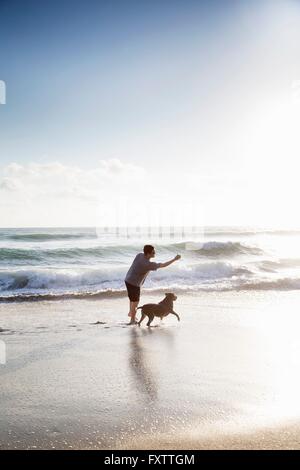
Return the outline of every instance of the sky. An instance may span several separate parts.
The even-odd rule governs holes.
[[[201,1],[153,0],[149,1],[119,0],[96,1],[57,0],[0,0],[0,79],[6,86],[6,104],[0,104],[0,226],[72,226],[123,223],[155,223],[159,212],[160,222],[197,225],[273,225],[284,227],[297,225],[295,205],[300,195],[298,180],[300,147],[299,135],[300,115],[300,0],[221,0]]]

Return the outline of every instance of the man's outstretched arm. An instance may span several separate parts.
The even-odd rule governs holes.
[[[160,263],[160,268],[162,268],[166,267],[170,265],[181,258],[181,255],[176,255],[174,258],[169,261],[168,261],[164,263]]]

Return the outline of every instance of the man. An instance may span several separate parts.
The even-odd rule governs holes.
[[[168,266],[177,260],[178,260],[182,257],[180,255],[176,255],[173,259],[164,263],[158,263],[149,261],[151,258],[155,257],[155,248],[151,245],[145,245],[142,253],[137,254],[125,278],[125,282],[127,290],[130,303],[130,310],[128,316],[130,316],[131,320],[129,324],[132,325],[136,323],[135,318],[136,314],[136,310],[140,299],[140,286],[144,283],[145,279],[150,271],[154,271],[159,268],[163,268]]]

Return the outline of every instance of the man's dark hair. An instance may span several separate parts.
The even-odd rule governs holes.
[[[151,245],[145,245],[143,250],[145,255],[150,254],[151,254],[154,249],[155,248]]]

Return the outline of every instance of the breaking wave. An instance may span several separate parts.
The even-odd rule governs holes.
[[[141,250],[141,246],[137,243],[133,244],[113,245],[99,245],[84,247],[80,246],[76,247],[72,246],[67,246],[55,248],[45,248],[41,247],[37,248],[15,247],[0,247],[0,261],[9,265],[14,264],[47,265],[59,262],[64,263],[70,263],[93,264],[99,261],[106,260],[113,258],[118,258],[122,259],[124,256],[131,255]],[[221,242],[211,241],[200,245],[196,250],[189,250],[186,242],[168,244],[156,245],[156,249],[163,254],[174,253],[173,250],[183,252],[189,257],[198,255],[202,257],[222,259],[222,257],[227,258],[243,255],[257,256],[262,254],[262,250],[255,246],[248,245],[238,242]]]
[[[114,296],[125,295],[124,277],[135,255],[142,250],[143,244],[148,241],[143,239],[120,239],[110,232],[98,237],[95,229],[0,229],[0,301],[52,300],[69,298],[80,299],[84,298],[95,299],[105,296]],[[182,254],[182,261],[164,269],[160,269],[150,274],[143,288],[146,290],[163,291],[171,289],[177,292],[203,291],[300,290],[300,248],[297,255],[295,237],[298,232],[272,231],[276,243],[280,242],[281,250],[278,254],[260,238],[261,231],[222,229],[210,232],[210,237],[201,242],[196,238],[189,240],[156,240],[154,244],[157,252],[157,262],[169,260],[177,253]]]

